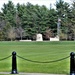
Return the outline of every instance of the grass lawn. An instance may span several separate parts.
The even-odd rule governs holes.
[[[28,59],[38,61],[50,61],[60,59],[62,58],[70,55],[70,52],[75,52],[75,42],[73,41],[67,41],[63,42],[65,41],[62,41],[58,42],[0,42],[0,59],[1,59],[8,56],[12,54],[13,51],[16,51],[17,53],[17,55],[21,56]],[[70,58],[57,62],[51,63],[35,63],[24,60],[17,57],[17,61],[18,65],[17,63],[18,68],[18,72],[22,72],[37,73],[50,73],[54,74],[52,73],[57,74],[69,74],[70,70]],[[11,72],[11,57],[5,60],[1,61],[0,62],[0,72]]]

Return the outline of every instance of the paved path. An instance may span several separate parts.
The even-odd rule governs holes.
[[[20,73],[17,75],[68,75],[66,74],[52,74],[40,73]],[[0,72],[0,74],[5,74],[3,75],[8,74],[12,74],[9,72]],[[14,75],[14,74],[13,73],[13,75]]]

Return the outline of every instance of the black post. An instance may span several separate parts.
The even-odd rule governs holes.
[[[75,53],[73,52],[71,52],[70,55],[70,75],[75,75]]]
[[[12,70],[11,74],[18,74],[17,70],[17,66],[16,57],[16,52],[14,52],[16,51],[12,52]]]

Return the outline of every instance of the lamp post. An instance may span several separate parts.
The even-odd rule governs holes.
[[[57,29],[57,35],[60,40],[60,26],[61,22],[60,24],[61,20],[62,19],[58,18]]]

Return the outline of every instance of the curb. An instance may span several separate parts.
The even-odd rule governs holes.
[[[68,75],[66,74],[53,74],[41,73],[25,73],[21,72],[18,74],[16,75]],[[9,72],[0,72],[0,74],[12,74]]]

